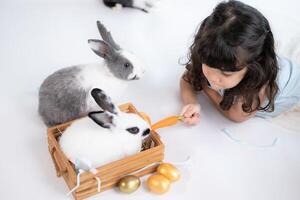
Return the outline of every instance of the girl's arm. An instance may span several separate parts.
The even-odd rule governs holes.
[[[191,85],[182,78],[184,77],[181,77],[180,82],[180,89],[181,97],[184,105],[185,104],[194,104],[198,103],[197,100],[197,96]]]
[[[231,120],[235,122],[241,122],[245,121],[250,118],[251,118],[255,115],[256,111],[249,113],[244,112],[242,108],[243,100],[241,99],[234,103],[229,110],[225,111],[220,108],[219,103],[221,102],[222,98],[222,96],[221,96],[214,90],[206,86],[202,88],[204,91],[214,104],[219,111],[225,116]],[[265,97],[265,86],[260,92],[259,97],[262,103]]]
[[[185,117],[184,118],[183,121],[187,124],[191,125],[195,125],[199,122],[200,116],[201,107],[197,100],[197,95],[190,84],[183,79],[183,76],[180,80],[180,92],[182,100],[184,105],[181,111],[181,115]]]

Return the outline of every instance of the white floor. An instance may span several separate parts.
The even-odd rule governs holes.
[[[131,84],[129,93],[119,101],[134,103],[138,109],[148,113],[154,121],[179,112],[181,107],[179,96],[178,81],[184,67],[178,64],[178,59],[184,60],[196,28],[200,21],[211,12],[218,1],[190,0],[163,0],[157,10],[149,14],[127,9],[119,11],[113,11],[103,6],[100,0],[29,0],[25,1],[9,0],[1,0],[0,5],[0,77],[1,95],[0,100],[2,107],[0,114],[1,127],[0,160],[0,198],[4,200],[13,199],[69,199],[66,195],[68,190],[63,180],[56,177],[54,167],[47,149],[46,130],[37,113],[37,94],[39,86],[45,77],[59,68],[75,64],[97,62],[101,60],[88,48],[87,39],[100,38],[96,26],[96,20],[101,20],[111,31],[116,40],[125,48],[130,50],[143,59],[147,66],[147,73],[142,80]],[[191,156],[191,164],[180,168],[182,172],[182,179],[173,185],[170,192],[161,196],[153,195],[143,188],[130,195],[119,194],[116,190],[110,190],[90,199],[163,199],[248,200],[300,200],[300,134],[286,130],[259,119],[253,119],[241,124],[235,124],[227,120],[218,113],[204,96],[199,96],[203,109],[201,123],[193,128],[180,125],[163,129],[159,132],[166,146],[166,161],[175,162],[185,160],[187,156]],[[256,7],[264,13],[271,23],[282,54],[290,55],[297,59],[295,44],[299,44],[300,20],[298,16],[300,5],[298,0],[272,1],[250,0],[246,2]],[[233,138],[242,142],[235,142],[222,132],[222,128],[227,128]],[[261,147],[272,143],[277,137],[277,143],[271,147]]]

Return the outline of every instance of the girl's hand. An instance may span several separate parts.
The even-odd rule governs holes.
[[[199,122],[200,116],[201,107],[200,104],[186,104],[182,109],[181,114],[184,117],[183,122],[186,124],[191,125],[195,125]]]

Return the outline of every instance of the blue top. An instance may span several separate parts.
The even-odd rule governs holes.
[[[300,66],[297,66],[296,64],[285,58],[278,57],[277,60],[279,69],[276,81],[279,89],[277,94],[275,98],[274,107],[274,111],[272,112],[259,111],[256,113],[256,117],[257,116],[265,118],[273,117],[277,116],[282,113],[289,110],[297,104],[300,100]]]
[[[278,92],[275,98],[274,107],[274,112],[258,111],[256,112],[256,116],[264,118],[268,118],[277,116],[282,113],[289,110],[290,109],[297,104],[300,100],[300,66],[297,66],[296,64],[285,58],[277,57],[278,65],[279,69],[276,80],[278,87]],[[224,93],[224,90],[219,90],[218,92],[222,97]],[[267,103],[267,99],[264,104],[266,105]]]

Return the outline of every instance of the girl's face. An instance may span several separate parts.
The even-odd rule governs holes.
[[[239,84],[239,83],[243,78],[245,75],[247,71],[247,68],[245,67],[239,71],[233,72],[222,71],[218,69],[207,66],[209,65],[203,64],[202,65],[202,70],[204,75],[210,84],[212,88],[212,89],[216,90],[223,89],[229,89],[234,87]]]

